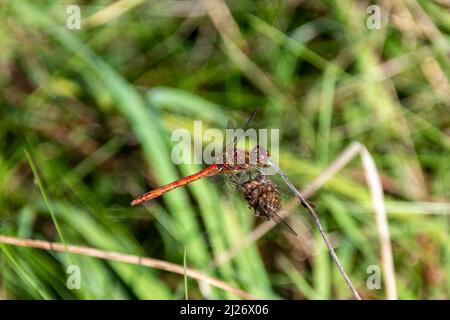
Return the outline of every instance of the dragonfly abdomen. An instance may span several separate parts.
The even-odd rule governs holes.
[[[167,192],[202,178],[212,176],[221,172],[221,168],[218,165],[214,164],[194,174],[173,182],[161,187],[146,193],[133,200],[131,203],[132,206],[137,205],[160,196]]]

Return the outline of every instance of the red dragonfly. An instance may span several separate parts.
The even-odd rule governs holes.
[[[269,177],[261,172],[261,168],[268,167],[270,164],[268,151],[261,147],[257,146],[251,151],[241,150],[236,148],[238,137],[235,137],[232,148],[226,146],[217,160],[221,160],[196,173],[150,191],[138,197],[131,202],[132,207],[160,196],[172,190],[185,185],[202,178],[214,176],[220,174],[225,174],[236,189],[243,197],[254,211],[255,216],[268,220],[272,220],[278,223],[291,233],[297,235],[295,231],[277,213],[281,208],[281,199],[278,187],[273,183]],[[244,127],[245,129],[255,116],[258,109],[256,109]],[[245,175],[246,179],[242,179]]]

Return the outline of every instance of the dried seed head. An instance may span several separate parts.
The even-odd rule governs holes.
[[[248,203],[250,208],[254,210],[255,216],[260,217],[266,220],[270,220],[281,208],[281,200],[280,193],[277,186],[266,176],[262,174],[258,174],[255,178],[247,181],[243,184],[243,194],[244,198]]]

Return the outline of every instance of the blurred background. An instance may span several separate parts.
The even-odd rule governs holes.
[[[171,163],[171,132],[180,127],[193,132],[193,120],[203,120],[203,128],[225,129],[228,118],[242,125],[257,106],[261,108],[253,124],[255,128],[280,128],[280,165],[298,188],[311,188],[309,197],[316,206],[337,253],[360,295],[366,299],[449,299],[450,284],[449,218],[450,208],[450,2],[446,0],[359,1],[343,0],[239,1],[235,0],[181,1],[122,0],[118,1],[2,1],[0,9],[0,236],[61,242],[159,259],[193,268],[260,299],[348,299],[353,298],[327,251],[314,223],[288,193],[282,198],[290,214],[289,222],[300,235],[296,238],[277,227],[257,235],[253,231],[261,225],[241,198],[213,179],[203,179],[142,206],[130,207],[129,202],[141,193],[200,170],[205,166]],[[4,299],[180,299],[231,299],[239,296],[181,275],[140,266],[83,256],[0,244],[0,297]],[[355,140],[360,151],[374,160],[377,172],[356,153],[328,181],[311,186]],[[66,284],[70,264],[81,269],[81,289],[69,289]],[[367,183],[366,177],[374,174],[380,180],[385,201],[376,196],[376,187]],[[81,21],[78,30],[76,10],[69,5],[79,5]],[[381,233],[388,226],[390,239]],[[383,221],[383,207],[388,215]]]

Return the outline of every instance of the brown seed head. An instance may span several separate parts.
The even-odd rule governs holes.
[[[281,199],[279,191],[277,186],[266,176],[262,174],[258,174],[256,178],[249,180],[243,184],[244,199],[248,202],[250,208],[254,210],[255,216],[260,217],[266,220],[270,220],[274,215],[277,212],[281,209]]]

